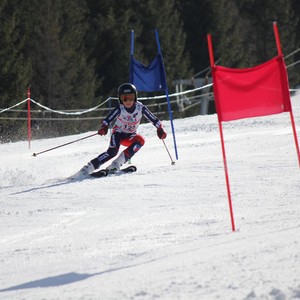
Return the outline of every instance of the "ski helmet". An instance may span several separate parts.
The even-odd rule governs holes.
[[[136,88],[133,84],[129,83],[123,83],[123,84],[119,86],[118,91],[118,98],[120,103],[122,103],[121,99],[121,95],[132,94],[136,95],[135,96],[135,103],[137,100],[137,92]]]

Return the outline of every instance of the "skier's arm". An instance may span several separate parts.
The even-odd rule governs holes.
[[[104,119],[103,118],[102,124],[104,124],[108,126],[111,123],[120,115],[120,109],[121,108],[118,107],[114,108],[108,116]]]
[[[143,114],[157,129],[157,135],[159,138],[160,139],[165,139],[167,135],[162,126],[162,124],[160,120],[153,114],[151,112],[145,105],[143,108]]]
[[[144,105],[142,111],[144,116],[146,117],[148,121],[152,123],[155,127],[160,128],[158,127],[162,126],[162,124],[160,120],[145,106]]]
[[[99,128],[98,133],[100,135],[106,135],[108,131],[108,127],[111,122],[112,122],[119,116],[120,112],[120,108],[116,108],[104,119],[103,120],[100,126],[100,130]]]

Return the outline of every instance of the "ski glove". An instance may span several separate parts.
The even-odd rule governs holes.
[[[159,139],[165,139],[167,136],[166,132],[163,130],[162,126],[161,126],[157,128],[157,135]]]
[[[107,134],[108,130],[108,126],[104,124],[103,123],[98,131],[98,134],[102,136]]]

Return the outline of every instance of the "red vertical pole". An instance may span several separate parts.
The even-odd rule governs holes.
[[[30,97],[30,87],[28,87],[27,92],[27,100],[28,116],[28,127],[27,125],[28,129],[28,146],[30,150],[31,134],[31,123],[30,102],[31,102]]]
[[[223,160],[225,175],[227,191],[229,208],[230,212],[231,223],[232,227],[232,231],[235,231],[235,226],[233,210],[231,195],[229,177],[228,172],[226,155],[225,148],[224,140],[223,135],[222,123],[219,120],[219,127],[221,139],[222,151],[223,156]]]
[[[214,58],[213,50],[212,41],[211,34],[208,34],[207,36],[208,44],[209,52],[210,62],[211,68],[215,65]]]
[[[280,41],[278,30],[277,22],[273,22],[273,28],[275,36],[276,42],[278,53],[278,55],[282,55],[282,51]]]
[[[290,113],[290,117],[293,131],[295,144],[296,145],[296,149],[298,157],[298,161],[299,167],[300,169],[300,154],[298,141],[297,137],[296,128],[294,120],[294,118],[293,113],[291,108]]]
[[[218,98],[218,94],[216,86],[215,73],[214,65],[215,65],[213,52],[213,48],[212,43],[211,34],[207,34],[208,45],[209,51],[210,61],[212,72],[214,87],[214,92],[218,117],[219,128],[221,140],[222,150],[223,160],[225,175],[227,189],[228,199],[230,214],[231,221],[232,231],[235,231],[235,226],[233,210],[232,202],[231,197],[230,185],[228,172],[226,154],[224,141],[222,125],[222,121],[218,112],[218,104],[217,106]]]
[[[290,116],[293,132],[296,149],[298,158],[299,169],[300,167],[300,153],[298,141],[296,129],[292,108],[291,104],[290,107]],[[281,47],[280,38],[279,36],[277,22],[273,22],[273,28],[275,36],[278,53],[278,55],[282,55],[282,51]]]

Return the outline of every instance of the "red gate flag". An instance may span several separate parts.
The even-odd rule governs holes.
[[[263,116],[291,111],[291,107],[288,80],[286,68],[282,54],[262,64],[252,68],[236,69],[213,65],[213,83],[218,116],[220,122],[252,117]]]
[[[227,163],[224,139],[223,134],[222,121],[228,121],[246,118],[271,115],[289,111],[300,168],[300,154],[297,135],[290,98],[287,72],[282,53],[277,25],[274,21],[273,26],[276,42],[278,52],[278,56],[256,67],[240,69],[233,69],[215,65],[214,59],[212,42],[210,33],[207,36],[210,61],[213,79],[213,86],[220,133],[225,174],[230,214],[232,227],[232,231],[235,231],[234,217],[232,205]]]

